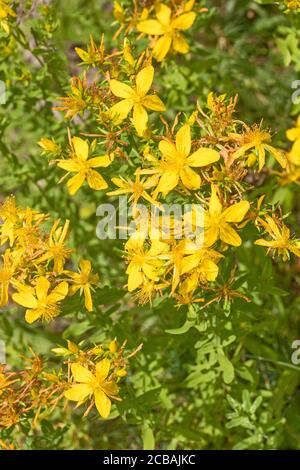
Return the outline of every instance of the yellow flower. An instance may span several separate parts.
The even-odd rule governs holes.
[[[126,244],[126,249],[128,253],[129,265],[126,272],[128,275],[128,291],[130,292],[136,289],[143,284],[145,278],[155,281],[159,280],[158,271],[163,266],[163,261],[158,257],[168,250],[168,245],[157,240],[152,241],[150,249],[146,250],[144,247],[144,240],[140,238],[131,237]]]
[[[104,359],[96,364],[95,371],[95,375],[87,368],[77,363],[73,363],[71,366],[72,375],[77,383],[73,385],[70,389],[65,392],[65,397],[70,400],[77,402],[80,404],[86,400],[90,396],[94,397],[96,407],[101,417],[106,418],[109,416],[111,408],[111,399],[118,399],[118,387],[114,381],[108,379],[110,367],[110,362],[108,359]]]
[[[74,151],[71,155],[71,159],[61,160],[57,160],[59,167],[71,173],[75,173],[77,174],[68,180],[67,185],[70,194],[74,195],[86,180],[90,188],[95,190],[99,190],[107,188],[107,184],[101,175],[92,168],[107,167],[111,164],[113,159],[112,155],[99,156],[88,159],[89,153],[89,145],[87,141],[77,137],[72,137],[72,144]]]
[[[258,157],[259,171],[261,171],[265,164],[265,157],[266,151],[273,155],[283,169],[286,167],[286,159],[283,153],[269,144],[271,141],[271,135],[268,131],[263,131],[260,126],[255,125],[252,129],[247,127],[245,133],[241,135],[237,134],[230,134],[230,138],[231,137],[238,142],[241,146],[238,150],[233,153],[233,158],[237,159],[246,154],[249,150],[254,149],[257,153]],[[251,156],[255,155],[252,152]]]
[[[14,275],[17,261],[13,256],[10,250],[6,250],[2,256],[3,262],[0,268],[0,307],[5,306],[8,302],[9,297],[8,296],[8,289]]]
[[[48,260],[53,260],[54,262],[53,271],[59,274],[63,271],[64,265],[66,260],[74,250],[69,248],[65,247],[65,240],[67,236],[69,227],[69,220],[66,221],[63,227],[59,227],[60,221],[59,219],[55,221],[49,235],[49,239],[46,246],[46,252],[44,255],[37,259],[36,263],[41,263]]]
[[[276,172],[274,173],[280,176],[280,184],[284,185],[292,183],[300,184],[300,139],[295,140],[291,149],[286,155],[288,163],[286,168],[284,172]]]
[[[160,141],[159,148],[163,156],[163,158],[157,170],[142,170],[141,173],[160,173],[161,175],[159,183],[154,194],[154,199],[159,192],[166,195],[177,186],[180,180],[185,187],[191,190],[199,189],[201,182],[200,175],[191,168],[196,167],[203,167],[218,161],[220,157],[219,153],[215,150],[203,147],[200,148],[190,155],[191,149],[191,134],[189,125],[185,124],[176,134],[176,140],[175,144],[169,141],[165,140]]]
[[[284,2],[288,9],[295,10],[300,9],[300,1],[298,0],[284,0]]]
[[[114,7],[113,14],[116,20],[120,22],[123,22],[125,18],[124,10],[118,1],[114,1]]]
[[[8,34],[10,31],[10,29],[7,19],[9,16],[14,17],[16,16],[16,14],[11,8],[8,4],[8,1],[6,0],[0,0],[0,24],[4,31]]]
[[[134,66],[135,64],[135,60],[133,56],[132,56],[130,44],[127,38],[124,39],[123,52],[124,59],[129,65]]]
[[[189,51],[189,46],[181,32],[190,28],[194,22],[196,15],[195,13],[190,11],[174,17],[170,8],[163,4],[159,3],[156,7],[156,14],[157,20],[149,19],[140,22],[137,26],[138,31],[150,35],[157,36],[161,36],[156,43],[153,50],[153,55],[158,61],[162,61],[169,51],[171,47],[177,52],[184,54]]]
[[[300,166],[300,139],[295,141],[290,151],[287,155],[288,162],[293,165],[298,166]],[[299,129],[300,131],[300,126]]]
[[[5,243],[8,239],[11,247],[15,240],[16,233],[15,232],[15,227],[18,221],[21,214],[21,210],[17,207],[14,196],[9,196],[0,206],[0,218],[5,222],[0,225],[1,237],[1,245]]]
[[[204,214],[204,234],[205,246],[212,246],[219,238],[224,242],[230,245],[236,246],[240,246],[242,241],[238,233],[228,224],[233,223],[238,223],[243,220],[250,207],[249,201],[241,201],[230,206],[224,210],[217,194],[216,188],[213,184],[211,187],[211,196],[209,204],[209,209]]]
[[[47,153],[47,152],[55,154],[59,154],[61,153],[61,149],[60,145],[56,144],[56,143],[53,139],[43,138],[38,142],[38,145],[45,151],[42,153]]]
[[[50,287],[50,283],[46,277],[39,277],[35,288],[18,284],[16,286],[19,292],[13,294],[12,297],[16,303],[26,308],[25,320],[29,323],[32,323],[41,318],[46,321],[50,321],[60,313],[59,302],[66,297],[68,290],[68,284],[64,281],[59,284],[49,292]]]
[[[137,74],[136,79],[135,87],[131,87],[117,80],[110,80],[110,88],[113,94],[123,100],[117,103],[110,108],[110,116],[118,122],[120,122],[125,119],[131,110],[133,109],[133,115],[132,122],[139,136],[142,136],[147,128],[148,116],[146,109],[157,111],[165,111],[165,106],[158,96],[147,94],[152,84],[154,76],[154,68],[150,65],[145,67]]]
[[[197,282],[201,281],[203,283],[208,281],[210,282],[214,281],[217,277],[219,269],[216,263],[224,256],[213,250],[206,248],[200,248],[196,245],[186,251],[186,254],[191,253],[182,260],[181,269],[181,276],[192,271],[196,270],[197,278]]]
[[[99,278],[97,274],[92,274],[91,269],[91,262],[88,260],[81,260],[79,264],[79,273],[74,273],[68,270],[68,274],[72,281],[72,285],[70,286],[69,293],[71,295],[75,294],[80,288],[81,295],[83,291],[85,299],[85,306],[88,311],[93,311],[93,305],[92,298],[91,294],[92,286],[98,284]]]
[[[264,217],[266,220],[259,219],[260,223],[271,238],[272,240],[259,239],[254,243],[257,245],[268,247],[268,251],[272,251],[275,253],[277,250],[278,256],[282,257],[283,261],[289,260],[290,256],[289,252],[291,252],[298,257],[300,257],[300,240],[294,239],[290,239],[290,231],[288,227],[282,222],[280,223],[269,216]]]
[[[135,181],[130,180],[126,180],[123,178],[112,178],[113,183],[121,189],[114,190],[107,193],[107,195],[116,195],[131,194],[130,198],[133,202],[134,205],[136,205],[141,197],[155,205],[159,204],[145,191],[151,188],[157,184],[157,177],[148,178],[146,181],[141,181],[139,172],[138,174],[137,172]]]
[[[96,65],[102,65],[104,61],[105,56],[104,39],[104,34],[102,34],[100,44],[98,48],[91,34],[90,37],[90,43],[88,46],[87,51],[77,47],[75,47],[75,50],[77,54],[82,60],[82,64],[90,65],[91,66],[96,67]]]
[[[296,127],[289,129],[286,131],[286,135],[288,139],[289,140],[293,142],[299,139],[300,139],[300,115],[299,115],[297,120]]]

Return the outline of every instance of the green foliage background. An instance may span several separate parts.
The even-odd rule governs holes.
[[[0,79],[7,84],[7,103],[0,106],[0,168],[1,198],[14,193],[19,204],[50,213],[53,218],[71,219],[72,243],[79,255],[93,260],[94,268],[101,275],[101,286],[95,297],[96,310],[88,315],[70,300],[63,317],[53,324],[28,326],[16,308],[11,306],[0,312],[0,335],[7,345],[8,363],[12,366],[22,366],[19,356],[31,345],[35,351],[47,355],[52,347],[67,338],[77,342],[84,339],[94,343],[117,337],[120,342],[127,339],[131,350],[143,342],[143,350],[132,360],[132,368],[123,390],[123,399],[109,420],[101,421],[95,412],[86,420],[78,410],[62,422],[59,410],[44,418],[40,431],[29,429],[26,422],[21,424],[17,435],[26,449],[50,448],[79,449],[153,449],[232,449],[257,449],[300,448],[300,367],[291,364],[292,342],[300,337],[299,262],[276,264],[259,248],[247,243],[238,250],[236,260],[229,259],[223,264],[221,280],[228,280],[234,262],[239,262],[238,282],[232,287],[251,294],[252,303],[237,299],[232,305],[220,302],[202,311],[184,306],[179,309],[169,300],[159,300],[151,306],[136,306],[123,287],[126,282],[124,264],[115,243],[99,241],[95,233],[97,222],[95,211],[103,196],[84,187],[72,201],[64,187],[57,184],[58,174],[41,155],[37,142],[40,138],[54,136],[62,145],[67,142],[67,124],[62,114],[51,110],[58,97],[67,95],[70,76],[80,74],[79,60],[74,51],[74,46],[85,47],[91,33],[97,39],[103,31],[107,47],[114,46],[113,35],[117,28],[113,23],[112,3],[101,0],[44,1],[22,1],[18,7],[19,26],[9,38],[0,32]],[[203,104],[209,91],[239,95],[239,117],[249,123],[263,121],[276,132],[275,140],[279,146],[286,147],[285,132],[300,109],[291,102],[292,82],[300,77],[300,14],[286,13],[280,2],[225,0],[208,0],[204,5],[209,11],[199,17],[190,34],[191,54],[170,59],[157,76],[157,85],[168,109],[191,112],[197,98]],[[286,212],[291,212],[290,222],[299,234],[299,190],[296,185],[279,188],[274,184],[265,188],[262,181],[257,193],[268,193],[268,203],[280,202]],[[72,124],[72,132],[95,131],[93,122],[76,120]],[[13,432],[9,430],[1,433],[2,438],[9,439]]]

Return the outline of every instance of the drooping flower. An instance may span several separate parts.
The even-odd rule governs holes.
[[[59,274],[63,271],[64,265],[66,260],[74,250],[71,249],[65,246],[65,240],[67,236],[69,227],[69,220],[66,221],[63,227],[59,227],[60,221],[59,219],[55,221],[49,235],[49,238],[46,245],[46,253],[36,260],[37,263],[41,263],[45,261],[52,260],[54,264],[53,268],[54,272]]]
[[[286,159],[283,152],[277,149],[270,145],[271,139],[271,134],[265,130],[261,130],[261,126],[254,125],[251,129],[246,125],[246,131],[242,135],[236,134],[229,134],[241,147],[233,153],[233,158],[237,159],[246,154],[250,150],[255,150],[257,155],[252,152],[251,157],[255,156],[258,160],[258,170],[261,171],[265,164],[266,152],[269,152],[278,162],[282,168],[286,168]]]
[[[160,36],[153,49],[153,55],[158,61],[162,61],[168,53],[172,46],[174,51],[184,54],[189,51],[189,46],[181,32],[190,28],[193,24],[196,17],[196,13],[190,11],[176,16],[172,16],[172,11],[168,6],[161,3],[158,3],[155,8],[156,12],[156,19],[147,19],[138,23],[137,28],[140,32],[153,36]]]
[[[95,190],[99,190],[107,188],[107,184],[103,178],[94,168],[103,167],[107,167],[112,163],[113,159],[112,155],[97,156],[89,159],[89,145],[87,141],[77,137],[73,137],[72,140],[73,151],[71,154],[71,158],[65,160],[61,159],[57,160],[57,165],[61,168],[71,173],[75,173],[75,175],[68,180],[67,185],[70,194],[74,195],[86,180],[90,188]]]
[[[93,290],[93,285],[97,285],[99,280],[98,274],[92,274],[91,262],[88,260],[81,260],[79,264],[79,272],[77,273],[69,271],[67,273],[71,279],[72,283],[69,290],[69,294],[72,295],[76,293],[79,289],[81,294],[84,293],[85,302],[85,306],[88,311],[93,311],[93,303],[92,299],[91,290]]]
[[[109,416],[111,408],[111,399],[119,399],[118,394],[118,386],[113,380],[109,380],[110,362],[108,359],[104,359],[96,364],[95,371],[95,375],[87,368],[77,363],[73,363],[71,366],[72,375],[76,383],[69,389],[65,391],[65,396],[66,398],[79,404],[83,403],[88,397],[93,396],[97,410],[102,417],[106,418]]]
[[[291,251],[295,256],[300,257],[300,240],[291,238],[290,229],[282,222],[280,223],[273,218],[269,216],[265,216],[265,220],[259,218],[259,223],[262,225],[266,232],[271,238],[271,240],[261,239],[256,240],[255,243],[257,245],[263,246],[268,248],[268,251],[275,253],[282,257],[283,261],[289,260]]]
[[[135,86],[133,87],[114,79],[110,80],[110,89],[115,96],[123,99],[111,107],[109,112],[112,118],[116,120],[116,122],[120,122],[127,117],[131,110],[133,110],[132,122],[139,136],[142,136],[147,128],[148,118],[147,109],[154,111],[165,111],[165,106],[161,100],[157,95],[148,95],[154,76],[154,67],[150,65],[143,68],[136,76]]]
[[[49,292],[51,286],[49,281],[46,277],[42,276],[38,278],[36,287],[26,286],[19,283],[16,284],[18,291],[12,295],[13,300],[18,304],[26,308],[25,319],[28,323],[32,323],[39,319],[50,321],[54,318],[59,315],[60,311],[59,302],[67,296],[68,290],[68,284],[64,281],[59,284],[50,291]]]

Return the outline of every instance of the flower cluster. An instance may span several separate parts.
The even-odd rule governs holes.
[[[167,292],[176,299],[179,304],[187,304],[206,300],[206,294],[213,290],[219,273],[219,266],[229,249],[234,250],[242,244],[240,233],[250,222],[256,229],[272,238],[260,238],[254,243],[267,247],[270,252],[287,260],[291,252],[299,257],[299,241],[291,237],[291,232],[284,224],[279,212],[271,215],[271,209],[264,205],[263,194],[257,208],[251,206],[251,188],[249,181],[254,173],[268,174],[269,155],[285,172],[289,167],[289,156],[273,145],[271,132],[260,123],[251,126],[234,118],[237,99],[229,99],[224,95],[208,94],[205,110],[198,105],[192,114],[183,118],[178,115],[171,128],[161,115],[165,127],[164,132],[151,131],[148,126],[147,108],[162,113],[165,108],[159,97],[148,93],[154,78],[154,66],[143,64],[131,80],[132,85],[110,78],[107,83],[93,84],[98,90],[96,94],[118,97],[122,99],[106,109],[106,122],[112,129],[109,144],[101,134],[95,134],[96,138],[89,147],[88,141],[78,137],[71,139],[67,158],[60,158],[65,153],[60,146],[49,140],[40,142],[46,152],[60,157],[52,160],[59,167],[71,172],[78,172],[67,183],[70,193],[74,194],[86,179],[92,189],[107,190],[107,196],[127,195],[133,204],[133,218],[136,228],[124,247],[128,279],[128,290],[142,303],[149,302],[158,295]],[[109,174],[113,173],[117,160],[128,161],[126,173],[112,177],[111,181],[117,188],[111,190],[108,178],[97,177],[100,185],[91,184],[90,172],[93,166],[109,167]],[[183,207],[191,206],[189,212],[173,218],[165,212],[164,205],[176,201]],[[137,158],[132,159],[126,141],[133,131],[139,138]],[[106,156],[88,158],[91,149],[95,149],[98,142],[109,149]],[[126,41],[122,56],[127,57],[129,53],[133,63],[142,64],[143,56],[134,60]],[[149,210],[146,215],[138,213],[137,204],[141,200],[148,204]],[[117,73],[112,64],[107,76]],[[159,209],[155,217],[149,207]],[[127,120],[132,110],[132,118]],[[199,213],[199,203],[203,209]]]
[[[151,301],[158,293],[167,292],[177,300],[179,304],[205,300],[206,293],[213,290],[219,271],[219,264],[229,252],[242,244],[240,233],[249,223],[269,237],[253,241],[286,260],[292,254],[299,256],[299,243],[284,224],[279,210],[271,215],[271,208],[265,206],[262,194],[257,207],[251,207],[251,187],[249,182],[255,173],[266,174],[276,170],[268,169],[270,155],[285,173],[290,172],[299,146],[297,129],[289,131],[288,137],[295,142],[290,155],[272,145],[272,133],[260,123],[251,126],[233,117],[238,99],[212,93],[208,95],[205,110],[198,103],[194,112],[185,118],[177,115],[172,127],[160,116],[165,128],[162,133],[158,125],[154,129],[149,126],[148,112],[164,113],[167,109],[160,97],[151,91],[155,73],[153,61],[160,62],[165,59],[170,51],[185,53],[190,49],[181,32],[190,28],[195,20],[194,1],[180,2],[175,10],[161,2],[143,8],[140,13],[137,3],[130,19],[119,3],[115,1],[115,18],[122,23],[125,37],[122,49],[106,53],[103,36],[98,47],[92,37],[86,51],[77,48],[76,52],[87,67],[93,65],[103,74],[104,80],[88,83],[86,77],[72,79],[72,96],[62,99],[63,107],[57,108],[67,111],[67,117],[73,117],[80,111],[89,110],[99,122],[99,132],[92,135],[96,138],[91,144],[79,137],[70,138],[66,158],[61,146],[48,139],[43,139],[40,144],[48,154],[57,157],[51,161],[61,168],[75,174],[67,183],[70,194],[75,194],[85,180],[92,190],[107,190],[107,196],[127,195],[133,204],[133,218],[136,228],[124,247],[127,269],[129,293],[138,290],[135,295],[141,303]],[[150,48],[136,56],[127,37],[136,30],[153,38]],[[117,161],[128,162],[126,172],[112,177],[111,181],[117,188],[111,188],[108,178],[103,179],[93,168],[109,168],[109,174],[113,173]],[[173,218],[166,214],[163,205],[177,201],[182,207],[191,206],[189,212]],[[146,214],[140,214],[136,208],[140,199],[161,212],[153,216],[150,209]],[[133,159],[127,146],[132,134],[138,136],[136,143],[137,157]],[[98,144],[106,148],[105,156],[88,158]],[[199,214],[199,202],[204,210]]]
[[[0,366],[0,429],[8,429],[22,422],[26,418],[30,420],[33,428],[37,427],[40,421],[52,413],[55,408],[66,398],[80,404],[87,402],[88,406],[85,415],[89,413],[95,404],[100,416],[107,419],[111,409],[111,400],[121,400],[119,393],[119,383],[127,375],[128,362],[131,357],[135,355],[139,348],[131,353],[125,354],[125,343],[119,348],[117,341],[113,340],[109,344],[97,345],[87,349],[82,343],[78,345],[68,340],[67,346],[54,348],[53,351],[57,357],[66,358],[64,365],[50,369],[43,358],[31,351],[31,357],[21,357],[24,364],[24,370],[11,371],[7,366]]]
[[[2,262],[0,266],[0,307],[6,306],[11,298],[16,303],[26,308],[25,318],[28,323],[32,323],[38,320],[50,321],[60,314],[60,303],[69,295],[74,295],[79,289],[85,298],[85,306],[89,312],[93,309],[91,291],[98,283],[98,275],[92,273],[90,260],[80,260],[78,272],[67,270],[66,265],[73,251],[67,244],[67,239],[69,228],[69,220],[62,224],[60,220],[56,220],[49,231],[44,230],[46,223],[49,219],[48,215],[34,211],[29,208],[21,208],[17,206],[15,199],[12,195],[6,199],[0,207],[0,217],[2,222],[0,228],[0,244],[6,247],[2,257]]]
[[[32,418],[32,426],[35,427],[42,413],[49,412],[55,408],[62,397],[64,392],[65,386],[61,379],[60,374],[48,374],[45,370],[45,364],[42,358],[31,351],[33,357],[23,357],[24,369],[17,371],[12,371],[4,366],[0,366],[0,429],[8,429],[24,420],[27,416]]]
[[[64,394],[67,399],[76,402],[78,406],[86,402],[87,408],[84,416],[87,416],[93,407],[95,405],[101,417],[106,418],[110,415],[112,400],[120,401],[119,390],[119,383],[121,379],[127,375],[128,359],[134,355],[141,346],[138,349],[126,356],[124,354],[126,342],[119,347],[117,341],[113,340],[107,346],[99,345],[89,349],[83,349],[83,342],[78,345],[68,341],[68,348],[56,348],[52,350],[56,355],[61,356],[68,357],[68,367],[71,372],[70,387],[68,387]]]

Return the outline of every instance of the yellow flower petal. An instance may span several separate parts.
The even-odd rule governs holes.
[[[127,117],[133,106],[133,101],[131,100],[125,99],[121,101],[112,106],[109,111],[109,116],[110,114],[111,119],[115,119],[117,124],[121,122]]]
[[[163,155],[166,160],[176,160],[177,158],[177,150],[174,144],[170,142],[165,140],[161,140],[159,143],[159,149],[160,151]]]
[[[165,26],[169,25],[171,16],[171,9],[167,6],[161,3],[157,5],[155,9],[157,18],[161,24]]]
[[[262,170],[265,164],[265,149],[263,145],[259,145],[257,148],[258,152],[258,157],[259,169],[258,167],[259,173]]]
[[[173,42],[172,45],[174,50],[179,53],[184,54],[188,53],[189,49],[189,45],[183,36],[184,35],[178,34],[173,38]]]
[[[78,137],[73,137],[72,140],[72,144],[73,144],[76,155],[81,159],[85,160],[88,158],[89,150],[88,142]]]
[[[84,383],[88,383],[93,381],[95,378],[91,371],[90,371],[85,367],[80,364],[76,363],[72,363],[74,364],[71,364],[71,368],[72,374],[76,382]]]
[[[49,299],[55,303],[56,303],[63,299],[67,296],[68,292],[68,283],[65,281],[64,281],[60,283],[53,289],[48,297],[48,299]]]
[[[112,381],[108,381],[103,384],[102,388],[106,395],[110,396],[108,397],[112,397],[116,398],[118,394],[119,390],[119,389],[116,383]]]
[[[248,201],[241,201],[241,202],[234,204],[223,211],[223,216],[226,222],[241,222],[244,218],[250,207],[250,205]]]
[[[300,127],[298,128],[293,128],[286,131],[286,135],[287,139],[293,142],[294,141],[297,139],[300,139]]]
[[[150,264],[144,263],[142,267],[144,273],[149,279],[153,280],[157,280],[157,274],[155,266],[153,266]]]
[[[113,94],[118,97],[126,99],[132,99],[135,95],[135,93],[133,89],[129,86],[117,80],[112,79],[111,81],[110,79],[110,88]]]
[[[128,291],[131,292],[137,288],[142,284],[144,279],[143,276],[143,275],[138,268],[136,268],[130,272],[128,276]]]
[[[293,145],[291,150],[288,155],[288,159],[291,164],[298,166],[300,166],[300,139],[293,144]]]
[[[58,167],[70,172],[77,172],[80,170],[80,166],[79,163],[78,163],[72,159],[68,159],[66,160],[59,160],[57,164]]]
[[[12,295],[12,299],[18,304],[24,307],[28,308],[32,308],[32,309],[36,308],[38,303],[37,300],[34,295],[28,292],[18,292],[20,293],[15,293]]]
[[[79,266],[82,272],[88,275],[91,271],[91,264],[90,260],[86,260],[82,259],[79,263]]]
[[[213,185],[211,185],[211,196],[209,204],[209,211],[210,215],[215,216],[219,216],[222,212],[222,206],[216,191],[216,187]]]
[[[103,156],[95,157],[88,160],[88,163],[90,168],[107,167],[112,163],[113,159],[112,155],[105,155]]]
[[[70,195],[74,195],[79,189],[81,187],[85,180],[85,174],[82,172],[80,172],[68,180],[67,185]]]
[[[195,0],[190,0],[186,2],[184,6],[184,11],[189,12],[187,11],[191,11],[195,3]]]
[[[147,95],[143,100],[143,105],[147,108],[154,111],[165,111],[166,109],[165,105],[157,95]]]
[[[205,230],[204,235],[205,246],[209,247],[213,245],[218,239],[219,235],[219,228],[216,226],[211,226],[211,227]]]
[[[87,398],[88,396],[92,391],[90,386],[86,384],[75,384],[69,389],[65,391],[64,395],[67,399],[72,401],[81,402]]]
[[[96,364],[96,376],[99,381],[103,381],[108,376],[110,368],[110,361],[106,358]]]
[[[183,184],[186,188],[193,190],[199,189],[201,184],[201,180],[200,175],[199,175],[193,170],[187,166],[186,166],[181,170],[180,175],[180,177]]]
[[[101,190],[107,188],[108,186],[106,182],[100,174],[93,170],[89,170],[87,174],[87,182],[90,188],[96,190]]]
[[[90,290],[89,286],[85,285],[83,288],[85,301],[85,306],[86,308],[90,313],[93,309],[93,303],[91,294],[91,290]]]
[[[101,417],[106,418],[109,416],[111,408],[111,402],[110,400],[105,394],[102,390],[98,389],[95,392],[95,404],[98,411],[101,416]]]
[[[162,25],[156,20],[148,19],[150,20],[141,21],[137,26],[137,30],[140,32],[150,35],[160,35],[164,34],[164,31]]]
[[[179,16],[172,21],[171,26],[172,28],[182,30],[186,30],[190,28],[194,22],[196,17],[196,14],[193,12],[188,12],[190,13],[185,13]]]
[[[146,95],[150,88],[152,84],[154,76],[154,69],[151,65],[144,68],[137,74],[136,79],[136,92],[139,97],[143,97]]]
[[[278,246],[278,242],[276,241],[260,239],[257,240],[253,243],[260,246],[269,247],[274,247]]]
[[[43,312],[41,309],[34,309],[32,310],[26,310],[25,317],[26,322],[30,324],[31,324],[41,317]]]
[[[182,155],[186,157],[189,155],[191,148],[191,134],[190,127],[188,124],[184,124],[179,130],[176,135],[176,148],[178,152]]]
[[[158,185],[156,191],[157,193],[161,192],[164,195],[166,195],[173,189],[177,186],[179,179],[179,173],[176,171],[174,171],[169,170],[164,172],[164,173],[161,177]]]
[[[167,54],[171,46],[172,40],[170,36],[168,35],[164,35],[163,37],[159,38],[155,45],[153,49],[153,55],[159,62],[163,60]]]
[[[219,269],[218,267],[213,261],[209,260],[204,260],[202,265],[201,266],[201,271],[204,271],[206,275],[206,279],[211,282],[215,281],[218,275]]]
[[[138,135],[141,137],[147,128],[148,116],[147,112],[143,106],[139,104],[135,104],[133,110],[133,116],[132,121],[136,130]]]
[[[269,145],[265,145],[265,147],[274,157],[280,165],[282,168],[286,168],[287,162],[286,158],[283,152],[279,150],[278,150],[273,147]]]
[[[215,150],[208,148],[201,148],[188,157],[187,162],[189,166],[194,167],[201,167],[217,162],[220,158],[220,154]]]
[[[50,283],[46,277],[42,276],[38,278],[38,279],[36,287],[36,294],[38,299],[40,300],[46,298],[48,291],[50,287]]]
[[[181,275],[185,274],[190,271],[194,269],[198,266],[199,262],[199,259],[197,255],[189,255],[191,256],[187,256],[182,260],[181,265],[181,269],[180,271]]]
[[[220,228],[220,239],[224,242],[231,245],[236,246],[236,247],[241,245],[242,241],[240,237],[236,231],[228,224],[223,224]]]
[[[166,243],[162,242],[158,240],[153,240],[151,246],[151,247],[148,253],[149,256],[156,256],[167,251],[168,251],[169,245]]]

